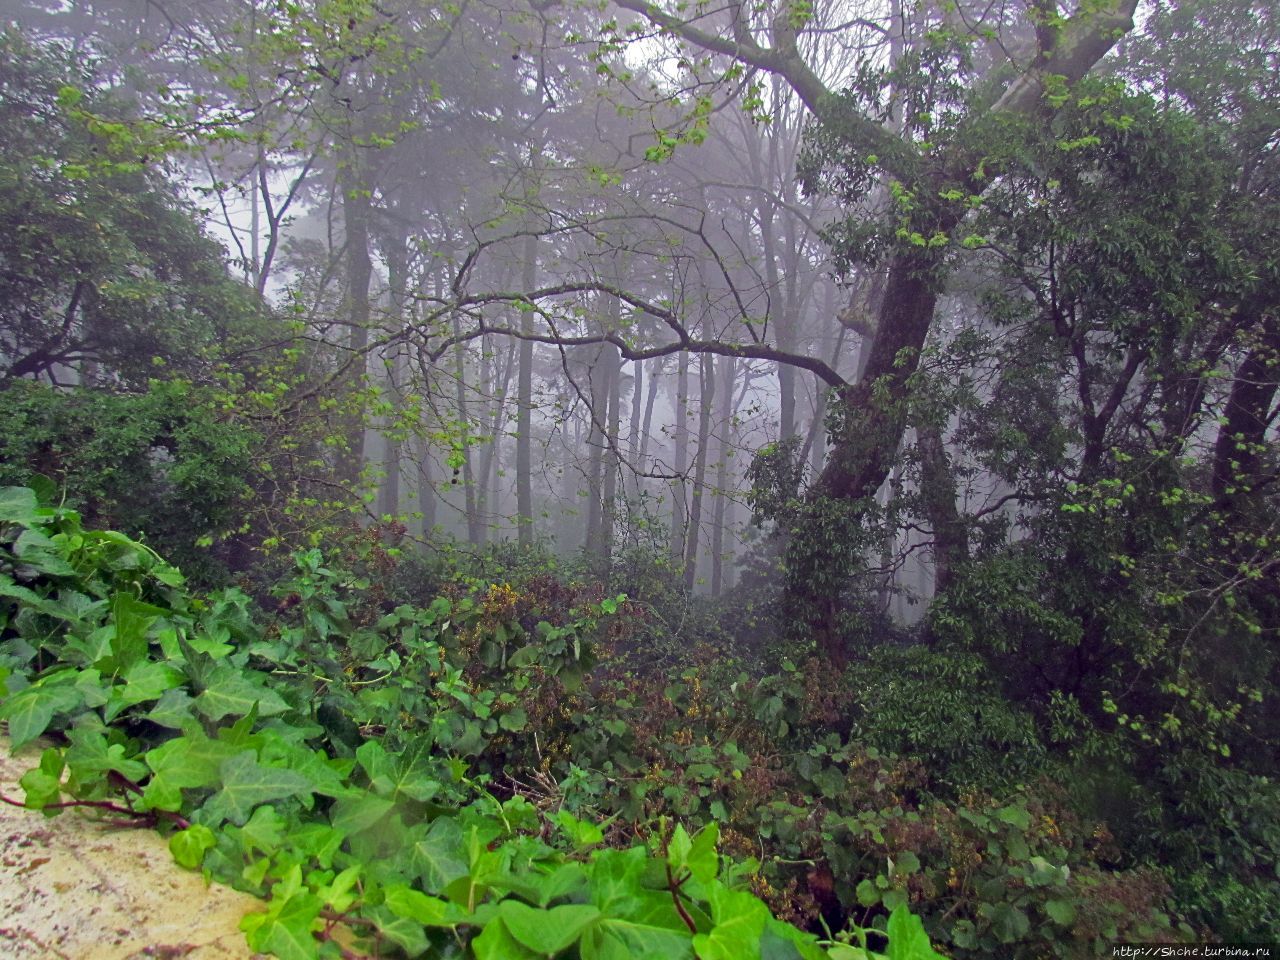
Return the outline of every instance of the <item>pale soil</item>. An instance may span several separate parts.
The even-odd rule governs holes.
[[[199,874],[183,870],[173,861],[164,838],[149,829],[118,829],[81,810],[68,810],[54,817],[0,803],[0,959],[13,960],[244,960],[253,956],[237,926],[243,914],[261,906],[259,901],[220,885],[206,886]],[[11,799],[24,799],[17,780],[38,761],[39,749],[28,748],[12,758],[8,739],[0,736],[0,793]]]

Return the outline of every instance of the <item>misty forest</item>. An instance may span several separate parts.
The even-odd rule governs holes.
[[[160,831],[178,865],[260,898],[241,924],[246,948],[286,959],[376,957],[764,960],[1113,957],[1116,944],[1275,944],[1280,904],[1280,14],[1262,0],[5,0],[0,47],[0,716],[28,771],[10,802],[62,816],[94,815]]]

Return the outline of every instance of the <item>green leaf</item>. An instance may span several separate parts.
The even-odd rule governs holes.
[[[319,898],[309,893],[299,892],[281,902],[273,901],[266,915],[249,914],[242,921],[242,929],[246,929],[251,949],[271,953],[281,960],[315,960],[319,955],[319,944],[310,931],[323,905]]]
[[[201,824],[196,824],[175,834],[169,839],[169,848],[176,862],[182,867],[192,870],[198,869],[204,858],[206,852],[216,846],[216,838],[209,828]]]
[[[547,909],[532,907],[515,900],[505,900],[499,905],[498,912],[512,937],[538,954],[551,955],[567,948],[579,939],[585,929],[600,918],[600,911],[593,905],[563,905]]]
[[[66,752],[66,764],[73,776],[83,784],[103,779],[107,773],[114,771],[131,781],[139,781],[148,773],[147,765],[137,758],[126,759],[124,744],[110,744],[101,730],[83,727],[70,730],[69,737],[71,745]]]
[[[1070,901],[1062,900],[1049,900],[1044,904],[1046,913],[1059,925],[1068,927],[1073,923],[1076,916],[1076,908]]]
[[[504,730],[514,732],[522,730],[527,726],[528,720],[527,714],[522,708],[516,707],[500,716],[499,721],[500,727]]]
[[[523,945],[513,937],[501,920],[496,919],[486,924],[482,933],[471,942],[471,947],[477,960],[540,960],[539,955]]]
[[[397,916],[406,918],[427,926],[454,927],[466,918],[464,913],[455,905],[447,901],[428,895],[404,885],[388,887],[385,892],[385,903],[388,909]]]
[[[62,774],[65,766],[62,753],[58,748],[51,747],[43,751],[39,766],[23,775],[19,782],[25,792],[25,805],[32,809],[42,809],[49,804],[60,801]]]
[[[470,874],[461,829],[453,818],[441,816],[432,821],[429,827],[416,826],[411,834],[410,861],[417,872],[425,890],[433,892],[442,892],[455,881]]]
[[[1030,826],[1031,820],[1030,815],[1024,807],[1016,805],[1009,805],[997,811],[996,816],[1000,821],[1014,826],[1021,830],[1027,830]]]
[[[158,703],[143,717],[155,724],[172,729],[181,729],[193,719],[192,707],[193,700],[186,689],[176,687],[165,691],[161,696]]]
[[[237,825],[245,824],[256,805],[270,801],[310,793],[310,785],[305,777],[289,769],[263,766],[258,763],[255,751],[247,750],[223,761],[220,768],[222,788],[209,799],[203,809],[214,820],[228,820]]]
[[[560,810],[555,817],[556,822],[568,839],[579,849],[584,849],[602,843],[604,838],[603,830],[594,823],[578,818],[566,810]]]
[[[422,924],[409,918],[398,916],[383,906],[364,911],[363,916],[373,921],[380,935],[398,947],[409,957],[417,957],[429,950],[430,944]]]
[[[64,682],[50,683],[42,682],[22,690],[10,697],[0,709],[0,718],[8,721],[11,749],[15,750],[43,734],[56,714],[70,712],[82,704],[82,696],[78,691]]]
[[[866,907],[870,907],[874,906],[880,902],[880,892],[874,883],[870,878],[865,878],[857,884],[855,891],[856,897],[860,905]]]
[[[143,758],[154,774],[143,791],[144,806],[168,810],[179,810],[182,801],[181,790],[209,787],[218,783],[222,763],[237,753],[235,748],[220,741],[211,740],[195,729],[186,736],[175,738],[148,752]]]
[[[700,960],[741,960],[760,954],[760,941],[768,914],[767,909],[761,901],[747,893],[727,890],[722,884],[712,884],[708,892],[714,926],[709,934],[698,934],[693,937],[693,946]]]
[[[330,816],[332,826],[347,836],[355,836],[378,825],[395,809],[395,802],[389,799],[365,793],[360,795],[341,799],[333,806]]]
[[[160,608],[141,602],[129,593],[118,593],[112,599],[111,616],[115,632],[111,644],[111,665],[104,665],[103,670],[125,671],[137,664],[147,656],[149,644],[147,635],[152,623],[166,612]]]
[[[991,906],[985,903],[979,908],[979,912],[990,919],[993,932],[1002,943],[1012,943],[1023,939],[1028,932],[1030,926],[1028,917],[1023,911],[1006,902],[1001,902]]]
[[[714,879],[718,871],[719,864],[716,846],[718,839],[718,824],[713,821],[701,830],[695,839],[691,839],[682,825],[677,825],[668,848],[668,864],[677,876],[687,869],[697,881],[706,882]]]
[[[134,664],[123,673],[124,686],[115,685],[111,690],[110,698],[104,713],[104,720],[109,723],[120,713],[132,706],[152,700],[158,700],[167,692],[174,689],[185,679],[181,672],[166,664],[150,660],[145,660]]]
[[[207,685],[195,699],[194,708],[210,720],[217,721],[228,716],[242,717],[248,715],[257,703],[259,716],[271,716],[286,712],[289,706],[276,692],[266,687],[257,675],[252,680],[245,672],[225,663],[219,663],[209,676]]]
[[[931,945],[920,918],[914,915],[904,905],[893,909],[888,922],[887,931],[889,941],[886,951],[887,960],[946,960],[931,947]]]
[[[25,487],[8,486],[0,488],[0,522],[10,522],[25,525],[35,524],[39,518],[38,510],[39,506],[36,494],[33,490]]]

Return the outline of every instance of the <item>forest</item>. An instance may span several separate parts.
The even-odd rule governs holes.
[[[1280,945],[1280,13],[1258,0],[0,0],[0,721],[29,762],[16,802],[50,816],[98,815],[162,833],[177,865],[260,898],[241,924],[247,949],[289,960],[419,957],[491,960],[955,960],[1113,957],[1117,946]]]

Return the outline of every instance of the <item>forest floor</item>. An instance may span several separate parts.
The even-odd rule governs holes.
[[[244,913],[261,907],[260,900],[218,885],[207,886],[199,874],[184,870],[173,861],[164,838],[151,830],[115,827],[81,810],[68,810],[54,817],[0,803],[0,957],[11,960],[243,960],[253,956],[237,926]],[[40,746],[28,746],[13,758],[7,737],[0,737],[0,792],[10,800],[24,797],[18,778],[38,762]]]

